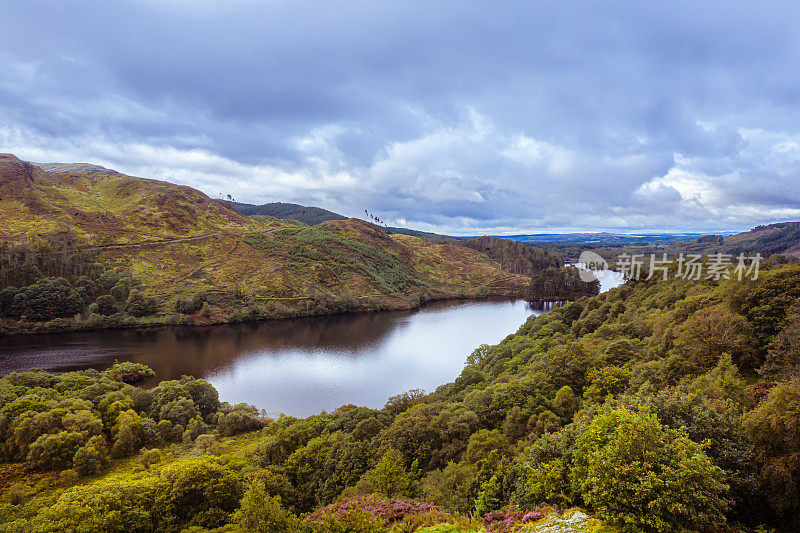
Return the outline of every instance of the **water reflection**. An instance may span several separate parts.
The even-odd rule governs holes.
[[[118,359],[144,363],[156,370],[158,380],[177,378],[184,374],[204,377],[217,387],[223,400],[254,404],[271,412],[303,416],[349,403],[378,407],[390,396],[412,388],[432,389],[457,377],[467,355],[480,343],[496,343],[519,327],[530,314],[541,314],[520,301],[483,301],[470,303],[448,302],[433,303],[418,311],[383,312],[298,319],[206,328],[174,327],[143,330],[104,331],[28,337],[0,338],[0,373],[36,367],[58,372],[91,367],[104,369]]]

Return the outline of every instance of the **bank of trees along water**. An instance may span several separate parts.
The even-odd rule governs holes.
[[[148,375],[148,369],[124,364],[105,372],[89,371],[53,376],[39,372],[12,374],[0,379],[0,426],[4,464],[0,531],[177,531],[186,528],[261,531],[409,531],[442,523],[458,524],[458,531],[478,531],[484,522],[494,531],[536,527],[559,510],[578,506],[620,531],[703,530],[724,525],[736,532],[758,527],[797,531],[800,506],[800,266],[780,265],[764,270],[759,280],[750,282],[673,280],[630,283],[598,296],[583,298],[531,319],[499,345],[477,348],[456,380],[427,395],[416,390],[394,398],[379,410],[350,405],[309,418],[264,419],[253,407],[224,405],[205,381],[186,378],[145,390],[130,382]]]

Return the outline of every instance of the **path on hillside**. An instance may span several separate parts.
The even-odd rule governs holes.
[[[148,241],[143,241],[132,243],[125,243],[87,246],[88,249],[111,249],[130,248],[144,246],[166,245],[171,244],[189,242],[222,235],[235,236],[236,234],[220,232],[215,232],[197,236],[162,240]],[[287,229],[286,227],[282,227],[258,233],[261,234],[267,234]]]
[[[145,246],[164,245],[176,243],[189,242],[208,238],[222,234],[222,232],[216,232],[198,236],[163,240],[157,241],[144,241],[133,243],[127,243],[89,246],[88,249],[115,249],[136,247]]]

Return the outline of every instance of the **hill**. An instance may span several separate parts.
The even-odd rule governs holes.
[[[294,220],[307,225],[315,225],[324,222],[347,219],[347,217],[322,208],[306,206],[290,203],[276,202],[259,205],[234,202],[232,205],[244,216],[269,216],[279,219]],[[395,234],[415,236],[428,241],[442,244],[446,243],[455,244],[461,242],[461,238],[406,228],[382,226],[383,230],[390,235]]]
[[[196,189],[155,180],[132,177],[114,171],[98,169],[51,173],[8,154],[0,156],[0,289],[15,289],[0,299],[4,331],[31,331],[39,328],[66,329],[160,323],[203,323],[361,310],[415,307],[428,299],[521,294],[529,279],[505,272],[487,255],[458,246],[432,243],[407,235],[389,235],[378,226],[356,219],[337,219],[308,227],[289,220],[242,216],[229,202],[210,198]],[[50,309],[43,305],[63,292],[64,309]],[[63,276],[66,286],[49,280]]]
[[[232,205],[244,216],[251,216],[255,215],[270,216],[280,219],[289,219],[296,220],[308,225],[315,225],[326,221],[345,220],[348,218],[323,208],[305,206],[291,203],[276,202],[259,205],[234,202]]]
[[[595,234],[574,234],[572,240],[549,240],[530,242],[535,245],[561,253],[567,262],[575,262],[583,250],[592,250],[612,262],[621,254],[643,254],[648,258],[650,253],[659,255],[665,253],[671,256],[676,256],[681,253],[707,255],[719,253],[736,256],[741,253],[748,254],[760,253],[764,257],[776,255],[792,258],[800,257],[800,222],[782,222],[757,227],[742,233],[726,235],[710,235],[684,234],[672,237],[650,237],[642,235],[639,240],[629,238],[623,239],[598,239]]]
[[[800,222],[784,222],[758,226],[749,231],[728,236],[714,235],[708,235],[680,245],[674,245],[675,249],[692,253],[721,253],[737,255],[741,253],[751,253],[760,252],[763,256],[776,255],[784,255],[792,257],[800,257]]]

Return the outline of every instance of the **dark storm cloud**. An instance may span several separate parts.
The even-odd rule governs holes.
[[[277,1],[50,2],[2,3],[5,23],[0,41],[0,148],[31,160],[94,161],[134,174],[166,178],[254,202],[278,200],[313,203],[354,216],[368,208],[393,223],[456,232],[631,228],[735,229],[770,220],[800,217],[800,69],[800,5],[795,2],[580,2],[491,4],[472,2],[325,2]]]

